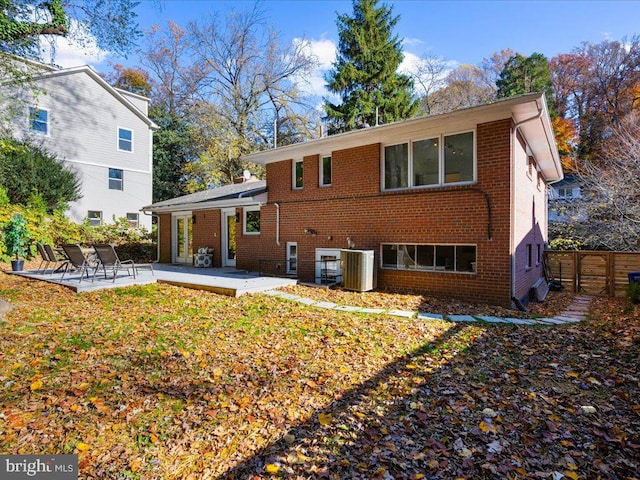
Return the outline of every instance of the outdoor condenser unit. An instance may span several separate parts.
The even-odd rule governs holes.
[[[348,290],[363,292],[375,289],[374,270],[375,266],[374,261],[374,250],[341,250],[342,275],[343,287]]]

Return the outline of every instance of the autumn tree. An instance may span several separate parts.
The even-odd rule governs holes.
[[[114,64],[112,72],[101,75],[109,84],[117,88],[146,97],[150,97],[152,89],[149,73],[140,68],[129,68],[125,67],[120,64]]]
[[[213,17],[204,22],[191,24],[189,28],[191,47],[197,64],[202,69],[203,79],[199,91],[198,118],[202,151],[199,161],[201,170],[210,172],[208,178],[218,184],[231,182],[247,168],[254,170],[258,167],[244,165],[241,156],[252,151],[273,146],[273,124],[280,125],[283,119],[293,120],[297,110],[307,110],[310,106],[300,92],[299,84],[311,70],[314,60],[304,42],[284,43],[276,32],[267,25],[258,4],[253,9],[242,12],[235,12],[225,17]],[[198,188],[205,188],[209,185],[208,180],[200,184]]]
[[[425,56],[417,73],[414,81],[420,92],[421,112],[427,114],[444,113],[485,103],[495,100],[497,90],[496,81],[508,60],[514,55],[512,49],[506,49],[484,58],[479,66],[463,64],[451,70],[442,78],[445,62],[437,57]]]
[[[198,93],[206,71],[196,64],[192,58],[193,54],[188,39],[188,32],[173,22],[168,22],[166,27],[155,25],[147,32],[142,46],[139,52],[141,65],[147,70],[139,70],[147,75],[151,89],[151,104],[148,115],[159,127],[153,136],[153,201],[157,202],[189,193],[188,184],[188,165],[192,162],[197,162],[199,148],[197,140],[194,117],[197,113]]]
[[[578,129],[579,141],[577,148],[577,158],[582,159],[596,158],[612,128],[619,125],[620,120],[638,108],[640,80],[640,37],[634,36],[617,41],[606,40],[598,44],[584,43],[569,54],[559,55],[551,60],[550,67],[555,99],[554,104],[556,111],[565,118],[571,119]]]
[[[337,59],[326,79],[328,91],[341,96],[341,103],[337,105],[325,100],[325,108],[329,124],[329,133],[344,132],[365,126],[391,122],[411,117],[417,112],[419,104],[413,97],[413,82],[409,75],[398,74],[398,68],[403,59],[401,40],[392,32],[399,20],[399,16],[393,16],[392,8],[385,5],[378,6],[378,0],[353,0],[353,15],[339,15],[337,22],[339,43]]]
[[[585,183],[584,189],[588,195],[583,205],[588,221],[580,232],[584,236],[580,240],[590,248],[597,249],[624,250],[638,250],[640,235],[640,203],[637,198],[640,191],[640,114],[633,113],[620,120],[613,128],[610,135],[605,141],[598,157],[584,161],[579,172]]]

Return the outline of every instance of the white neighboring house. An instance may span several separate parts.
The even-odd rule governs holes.
[[[549,192],[548,203],[549,207],[548,218],[549,222],[568,223],[587,220],[588,216],[581,202],[583,198],[582,190],[583,186],[583,182],[580,177],[574,174],[566,174],[562,180],[550,186]]]
[[[11,116],[9,128],[18,140],[29,140],[44,147],[61,159],[73,170],[77,172],[81,182],[81,200],[70,203],[67,214],[73,221],[81,222],[88,218],[92,224],[112,223],[115,218],[127,217],[131,224],[151,229],[151,218],[139,210],[152,202],[152,132],[158,128],[147,116],[149,99],[112,87],[89,66],[58,69],[42,65],[41,72],[33,77],[33,84],[22,87],[9,83],[1,84],[0,108],[6,111],[17,106],[18,113]],[[10,101],[10,106],[1,104]]]

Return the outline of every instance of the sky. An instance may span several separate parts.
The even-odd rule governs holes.
[[[451,68],[463,64],[478,64],[492,53],[509,48],[526,56],[538,51],[549,58],[561,53],[568,53],[583,42],[599,43],[605,40],[617,40],[640,32],[640,0],[608,1],[586,0],[536,0],[532,1],[500,0],[491,1],[477,0],[388,0],[383,3],[392,7],[394,14],[401,16],[394,32],[402,39],[405,56],[405,69],[410,70],[423,54],[441,56]],[[318,69],[310,79],[312,93],[323,96],[323,76],[335,58],[338,36],[336,24],[337,14],[352,14],[351,0],[263,0],[262,4],[269,24],[288,42],[303,38],[308,41],[319,62]],[[232,10],[241,11],[253,7],[253,0],[142,0],[137,10],[140,29],[145,30],[156,24],[165,25],[170,20],[184,27],[191,21],[198,21],[216,13],[225,14]],[[64,67],[91,64],[100,72],[110,72],[109,62],[133,66],[138,63],[135,53],[125,58],[117,57],[95,50],[88,55],[80,55],[77,48],[58,44],[56,63]]]

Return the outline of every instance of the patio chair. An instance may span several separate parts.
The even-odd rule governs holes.
[[[42,260],[38,267],[36,271],[36,273],[45,273],[51,261],[43,245],[39,243],[36,243],[36,245],[38,252],[42,258]],[[43,266],[44,264],[44,268],[42,268]]]
[[[133,276],[134,280],[136,276],[136,268],[133,260],[127,260],[121,261],[118,256],[112,244],[97,244],[93,246],[98,259],[98,264],[93,276],[94,280],[97,273],[102,267],[106,280],[108,268],[113,272],[113,281],[114,283],[119,270],[126,269],[128,275]]]
[[[93,268],[97,270],[96,266],[92,264],[90,259],[86,257],[78,244],[63,244],[62,248],[69,261],[65,266],[61,279],[61,281],[72,266],[80,271],[80,277],[79,282],[81,282],[85,274],[86,273],[88,279],[89,277],[89,269]]]
[[[52,269],[51,274],[55,273],[60,271],[68,265],[69,261],[67,258],[58,258],[56,253],[52,246],[48,244],[44,244],[43,247],[50,261],[54,266]]]

